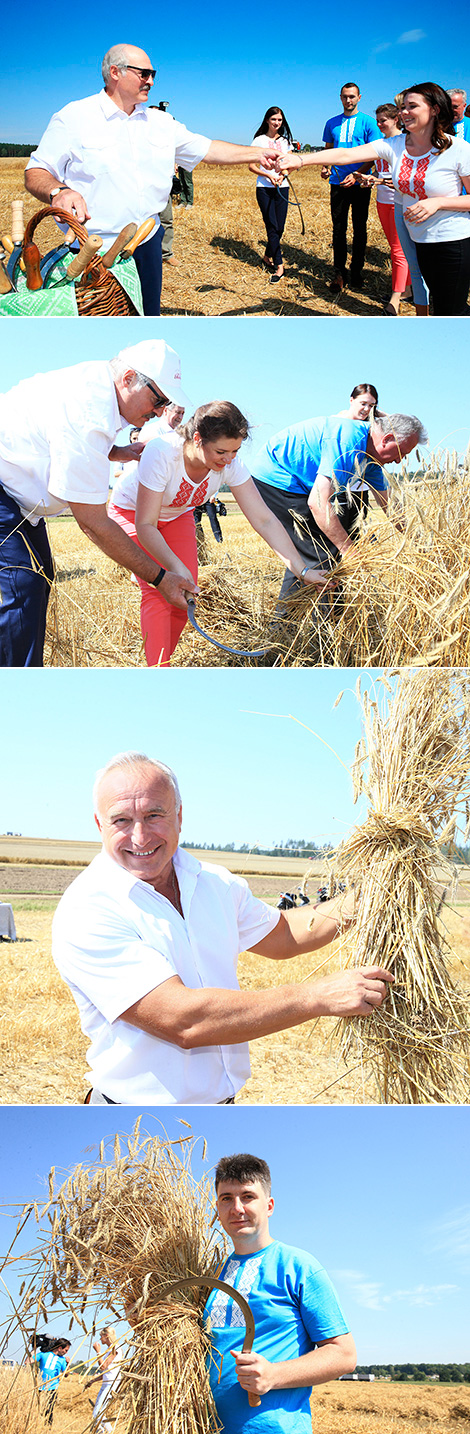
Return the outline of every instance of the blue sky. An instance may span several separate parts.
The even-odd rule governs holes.
[[[463,1108],[249,1108],[226,1110],[190,1108],[162,1112],[164,1128],[171,1137],[189,1133],[178,1124],[181,1117],[189,1121],[195,1135],[208,1138],[207,1168],[211,1168],[221,1155],[244,1149],[263,1156],[271,1166],[276,1205],[271,1227],[273,1236],[314,1253],[332,1276],[357,1343],[359,1363],[418,1361],[460,1362],[468,1359],[469,1337],[468,1280],[470,1269],[470,1207],[468,1197],[468,1110]],[[1,1200],[3,1205],[46,1199],[49,1166],[64,1169],[91,1158],[90,1147],[117,1131],[130,1133],[138,1110],[35,1108],[3,1108],[0,1112],[2,1147],[10,1153],[1,1175]],[[161,1135],[158,1116],[144,1112],[142,1128]],[[3,1217],[1,1247],[6,1249],[13,1235],[13,1221]],[[21,1238],[21,1250],[30,1249],[35,1239],[32,1221]],[[194,1174],[201,1177],[200,1144],[193,1162]],[[7,1300],[0,1293],[0,1320],[6,1319]],[[12,1272],[9,1283],[13,1293],[18,1285]]]
[[[86,840],[99,839],[93,820],[91,794],[94,772],[119,750],[143,750],[165,761],[177,771],[183,798],[183,841],[228,841],[264,845],[291,837],[337,842],[361,810],[353,805],[349,767],[360,732],[360,709],[354,692],[358,673],[296,669],[256,671],[217,668],[198,670],[4,670],[0,675],[3,750],[9,754],[2,773],[0,829],[30,836]],[[261,717],[256,713],[291,714],[315,730],[322,741],[285,716]],[[378,676],[365,673],[361,678],[363,688]],[[346,693],[334,711],[333,705],[342,688]]]
[[[326,315],[305,323],[295,318],[284,318],[281,324],[251,316],[238,321],[221,318],[107,319],[94,319],[93,324],[76,324],[75,320],[46,320],[28,327],[28,344],[22,324],[9,327],[8,346],[0,356],[0,392],[32,374],[96,358],[108,358],[119,349],[147,337],[162,337],[181,354],[183,386],[194,406],[221,397],[229,398],[246,412],[253,426],[253,445],[256,450],[277,430],[306,417],[334,413],[346,405],[352,389],[358,382],[373,382],[378,389],[380,404],[388,412],[415,412],[428,430],[431,446],[465,449],[470,437],[468,392],[469,337],[452,319],[433,320],[432,343],[425,342],[427,331],[415,326],[389,326],[385,316],[368,325],[359,317],[349,319],[347,325],[334,323]],[[249,445],[241,452],[249,460]]]
[[[241,0],[234,11],[207,0],[203,10],[183,0],[163,25],[161,13],[148,5],[140,7],[138,20],[129,17],[129,7],[120,0],[107,12],[86,1],[79,12],[55,3],[47,11],[30,5],[22,9],[22,22],[27,32],[27,55],[23,64],[15,7],[6,10],[2,22],[3,54],[0,138],[37,142],[52,112],[70,101],[100,89],[100,59],[110,45],[125,40],[145,47],[158,71],[154,92],[155,100],[169,99],[171,111],[190,127],[214,137],[249,143],[268,105],[279,104],[286,113],[295,136],[304,142],[320,143],[325,120],[339,110],[338,95],[341,83],[352,79],[362,87],[362,108],[369,113],[406,85],[431,77],[444,85],[465,85],[469,75],[464,44],[466,6],[458,0],[445,12],[433,1],[421,0],[403,10],[383,6],[364,13],[339,0],[333,10],[318,5],[313,13],[307,0],[298,0],[293,11],[270,11],[257,0]]]

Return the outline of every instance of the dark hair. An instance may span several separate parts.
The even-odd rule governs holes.
[[[195,432],[199,432],[203,441],[210,442],[222,437],[247,439],[249,432],[249,425],[247,420],[238,408],[229,401],[216,401],[198,407],[194,414],[183,424],[178,427],[177,432],[187,441],[192,440]]]
[[[30,1342],[33,1347],[43,1353],[48,1353],[57,1352],[61,1349],[66,1348],[70,1348],[71,1344],[70,1340],[64,1337],[53,1337],[45,1335],[32,1335]]]
[[[402,122],[397,104],[393,102],[387,102],[379,105],[375,111],[376,119],[380,114],[388,118],[394,119],[399,127],[403,128],[403,122]]]
[[[231,1156],[223,1157],[218,1163],[215,1174],[215,1182],[216,1192],[221,1181],[233,1181],[240,1184],[249,1181],[258,1181],[267,1195],[271,1193],[271,1174],[267,1163],[260,1158],[247,1154],[237,1154]]]
[[[361,93],[360,88],[356,82],[352,81],[347,81],[349,82],[345,82],[341,85],[340,96],[346,88],[351,88],[351,87],[355,88],[359,95]]]
[[[354,399],[365,393],[370,392],[375,398],[375,403],[378,403],[378,393],[375,386],[370,383],[357,384],[351,393],[350,398]]]
[[[438,112],[434,119],[434,125],[431,137],[431,146],[439,152],[443,152],[451,147],[451,141],[449,136],[455,136],[455,132],[451,99],[447,92],[439,85],[433,82],[426,82],[408,86],[402,93],[402,103],[407,95],[414,93],[422,95],[431,107],[437,107]]]
[[[280,113],[283,121],[282,127],[279,132],[280,136],[285,138],[291,144],[293,144],[293,137],[290,128],[283,111],[280,106],[275,105],[268,108],[262,121],[260,126],[255,133],[254,140],[260,135],[266,133],[269,119],[276,113]]]

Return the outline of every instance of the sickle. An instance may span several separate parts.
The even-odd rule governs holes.
[[[254,651],[242,650],[233,649],[210,636],[199,626],[195,617],[195,602],[193,597],[186,593],[188,614],[189,620],[194,629],[208,641],[220,649],[233,655],[257,659],[266,655],[266,649]]]
[[[289,175],[287,175],[289,186],[292,191],[294,198],[294,203],[299,211],[301,223],[301,232],[302,236],[305,235],[305,226],[302,211]]]
[[[127,243],[122,252],[125,259],[132,256],[136,248],[152,231],[156,223],[155,219],[152,217],[142,223],[135,233],[132,239]]]
[[[122,229],[110,248],[103,256],[102,261],[105,267],[110,269],[121,252],[126,248],[137,233],[137,227],[134,223],[130,223]]]
[[[88,264],[96,255],[101,246],[102,242],[101,236],[93,235],[86,239],[79,251],[68,267],[66,277],[67,281],[72,281],[80,276]]]
[[[159,1302],[164,1299],[171,1293],[194,1286],[220,1289],[238,1304],[243,1314],[245,1322],[245,1337],[241,1353],[251,1352],[255,1336],[255,1326],[253,1316],[249,1305],[245,1298],[234,1288],[218,1278],[208,1275],[184,1278],[167,1286],[159,1294]],[[254,1393],[248,1393],[248,1400],[251,1407],[258,1407],[261,1402],[260,1396]]]

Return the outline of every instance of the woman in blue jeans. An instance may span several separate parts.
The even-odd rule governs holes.
[[[270,283],[278,283],[284,275],[283,262],[280,241],[283,233],[287,215],[289,188],[288,178],[264,169],[255,162],[248,167],[257,177],[256,196],[263,218],[266,230],[267,240],[263,262],[270,273]],[[253,140],[262,139],[263,143],[277,151],[281,156],[287,154],[293,145],[291,130],[283,112],[279,107],[271,106],[267,111]]]

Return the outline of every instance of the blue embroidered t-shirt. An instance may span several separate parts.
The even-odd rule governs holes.
[[[293,494],[309,494],[319,473],[332,479],[334,492],[342,493],[361,476],[367,486],[382,492],[387,490],[388,484],[380,465],[368,458],[366,450],[369,433],[369,423],[334,416],[328,418],[322,417],[306,420],[293,425],[274,436],[256,456],[251,467],[252,476],[260,481]]]
[[[382,136],[375,120],[370,116],[359,112],[348,116],[343,113],[333,117],[326,122],[323,134],[323,141],[327,147],[342,148],[350,148],[369,143]],[[346,175],[355,171],[358,167],[358,162],[350,165],[333,166],[331,170],[330,184],[339,185]]]
[[[244,1257],[231,1254],[218,1276],[239,1291],[248,1300],[255,1322],[254,1350],[275,1363],[296,1358],[312,1350],[317,1343],[347,1333],[348,1328],[331,1281],[317,1259],[304,1251],[274,1241],[262,1251]],[[210,1374],[212,1392],[225,1434],[311,1434],[310,1387],[273,1390],[262,1396],[260,1405],[252,1409],[236,1375],[236,1363],[229,1350],[242,1350],[245,1332],[244,1316],[239,1306],[222,1291],[215,1290],[210,1294],[203,1317],[211,1332],[213,1352]]]

